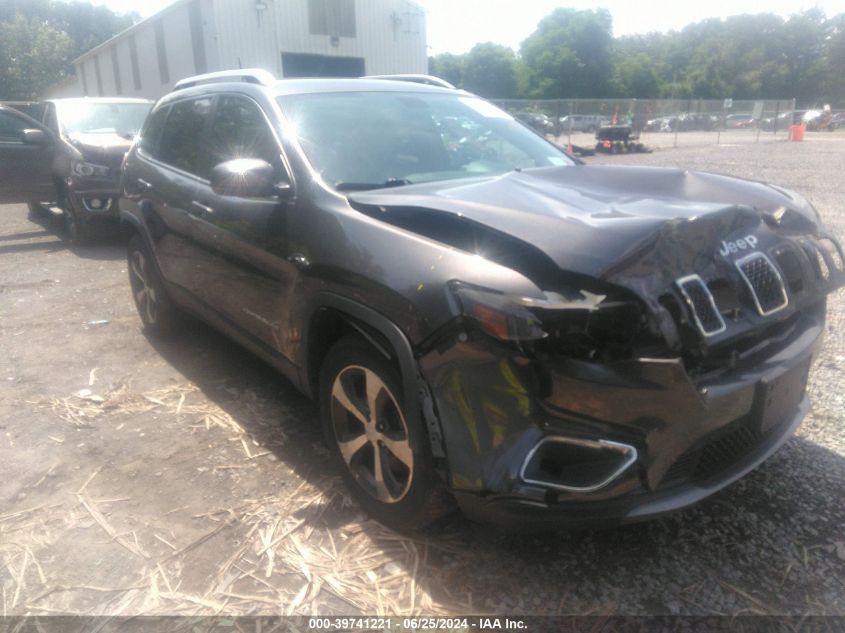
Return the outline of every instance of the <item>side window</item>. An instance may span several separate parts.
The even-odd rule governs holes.
[[[240,158],[258,158],[266,161],[277,168],[281,168],[280,153],[271,129],[257,104],[247,98],[231,95],[223,95],[218,98],[218,102],[207,137],[206,155],[202,158],[208,162],[204,166],[209,172],[216,165],[229,160]]]
[[[27,127],[26,121],[6,111],[0,111],[0,143],[22,143],[22,133]]]
[[[139,149],[145,154],[153,158],[158,158],[158,147],[169,109],[168,105],[157,110],[148,117],[144,125],[139,143]]]
[[[162,161],[182,170],[204,178],[208,178],[208,170],[200,156],[200,148],[204,127],[211,109],[212,100],[209,96],[196,99],[177,102],[170,107],[170,112],[165,122],[159,147],[158,158]]]

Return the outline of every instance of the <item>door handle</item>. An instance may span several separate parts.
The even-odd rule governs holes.
[[[146,191],[150,191],[153,189],[153,185],[144,179],[138,178],[136,182],[141,188],[142,189]]]
[[[214,209],[208,206],[202,204],[196,201],[192,201],[191,206],[192,210],[201,212],[203,214],[214,215]]]
[[[298,269],[302,271],[307,270],[310,266],[310,262],[304,254],[298,253],[290,255],[290,256],[286,259]]]

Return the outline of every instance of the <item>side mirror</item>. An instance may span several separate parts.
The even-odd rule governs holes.
[[[43,146],[48,144],[50,139],[44,131],[39,129],[25,129],[21,135],[21,142],[26,145]]]
[[[247,198],[263,198],[278,195],[285,195],[290,189],[290,184],[286,182],[280,183],[276,169],[266,161],[259,159],[244,158],[227,161],[219,164],[212,169],[211,176],[211,186],[214,192],[220,195]]]

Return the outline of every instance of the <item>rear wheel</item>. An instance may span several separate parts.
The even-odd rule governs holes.
[[[362,340],[355,337],[347,337],[338,342],[328,353],[320,372],[320,395],[321,417],[325,438],[338,468],[356,500],[373,518],[394,529],[401,530],[420,528],[442,515],[449,507],[446,495],[435,472],[425,431],[417,425],[409,424],[400,373],[390,362]]]
[[[131,290],[136,307],[145,329],[154,334],[165,334],[171,332],[178,323],[178,312],[167,295],[149,249],[141,236],[137,234],[130,238],[127,247],[127,264]]]

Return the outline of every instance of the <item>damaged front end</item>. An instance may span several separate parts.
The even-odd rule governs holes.
[[[637,520],[690,505],[737,479],[771,455],[793,432],[809,408],[804,387],[824,330],[826,295],[845,284],[842,248],[823,228],[815,211],[800,196],[758,183],[674,170],[582,167],[509,175],[496,182],[485,181],[440,189],[429,186],[407,187],[403,193],[356,195],[351,201],[358,211],[473,255],[524,276],[525,293],[504,292],[477,283],[472,270],[445,285],[452,318],[417,346],[420,371],[428,383],[441,428],[451,486],[465,513],[489,521],[510,524]]]
[[[515,297],[456,281],[447,288],[457,317],[424,344],[419,364],[432,389],[448,453],[450,483],[466,513],[486,520],[524,525],[527,512],[538,514],[530,523],[633,520],[683,507],[713,493],[758,465],[790,436],[807,410],[805,389],[809,368],[823,336],[826,294],[845,283],[841,251],[833,239],[804,236],[774,239],[766,248],[734,258],[711,258],[712,269],[702,265],[702,275],[683,268],[661,286],[654,282],[662,275],[639,276],[640,266],[655,266],[653,257],[665,256],[655,245],[645,257],[653,260],[608,275],[614,281],[594,280],[575,291],[546,291],[539,297]],[[653,284],[661,290],[646,300],[637,292]]]

